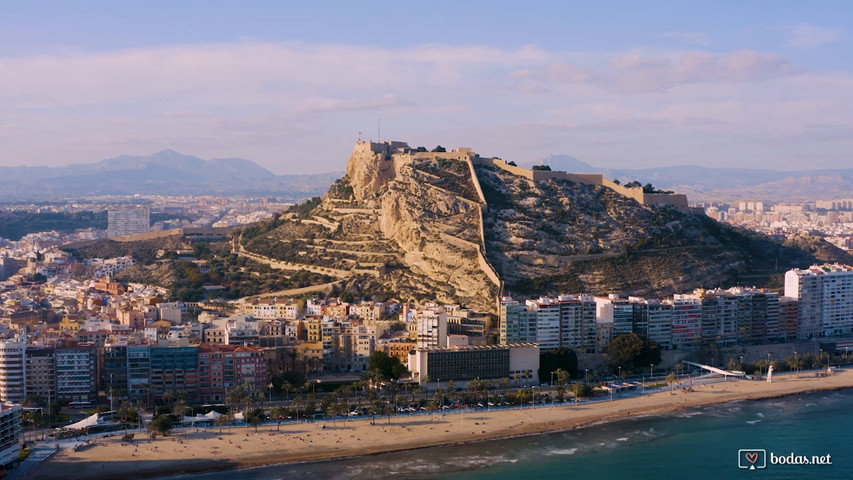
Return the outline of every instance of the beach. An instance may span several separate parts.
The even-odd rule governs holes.
[[[140,478],[242,468],[263,465],[336,459],[434,446],[450,445],[572,429],[586,425],[632,417],[664,414],[699,406],[743,400],[756,400],[800,393],[853,387],[853,372],[837,371],[828,377],[817,378],[813,372],[796,375],[776,375],[772,384],[759,380],[734,380],[698,386],[688,392],[676,387],[671,393],[668,389],[643,396],[591,403],[570,404],[495,411],[465,411],[453,410],[427,415],[390,417],[377,417],[373,425],[370,419],[280,425],[266,425],[258,429],[243,427],[199,430],[182,430],[176,434],[151,440],[138,434],[133,442],[121,442],[121,436],[96,439],[94,444],[75,451],[62,451],[40,465],[32,478],[48,479],[73,478],[102,479],[130,476]]]

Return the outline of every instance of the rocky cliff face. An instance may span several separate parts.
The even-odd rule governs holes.
[[[783,245],[758,234],[721,224],[702,214],[692,214],[668,207],[645,207],[606,188],[559,180],[533,182],[489,167],[478,167],[476,171],[489,204],[485,220],[486,252],[505,282],[507,294],[572,294],[579,293],[663,296],[703,287],[750,285],[777,288],[786,269],[828,260],[837,261],[851,256],[816,238],[820,245],[805,249],[795,245]]]
[[[505,292],[525,295],[586,293],[660,296],[696,288],[742,284],[765,286],[778,283],[785,269],[821,261],[831,252],[833,261],[851,257],[822,243],[807,251],[718,223],[703,215],[686,213],[670,207],[646,207],[607,188],[561,180],[533,181],[475,161],[476,155],[465,150],[445,153],[414,152],[402,142],[358,143],[349,160],[346,176],[336,182],[321,200],[296,207],[244,243],[246,250],[284,262],[289,269],[299,268],[335,276],[355,296],[453,302],[493,312],[501,284]]]
[[[294,218],[246,246],[249,250],[282,260],[309,265],[321,265],[341,274],[342,280],[359,293],[378,289],[397,297],[459,303],[482,310],[493,311],[498,287],[483,271],[478,261],[478,252],[481,248],[479,206],[468,165],[462,161],[437,154],[409,152],[407,146],[397,143],[375,144],[364,142],[357,145],[347,165],[347,175],[333,186],[319,204],[300,218]],[[370,275],[369,269],[376,269],[377,275]]]

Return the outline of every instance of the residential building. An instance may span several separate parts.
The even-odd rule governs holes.
[[[196,399],[198,392],[198,346],[181,346],[177,347],[165,346],[150,347],[150,380],[151,395],[154,400],[162,399],[165,393],[178,394],[182,392],[188,400]]]
[[[839,264],[828,264],[820,266],[813,266],[805,270],[797,269],[789,270],[785,276],[785,296],[798,299],[799,305],[799,338],[810,338],[853,334],[853,267]]]
[[[503,297],[500,303],[500,344],[506,344],[536,342],[536,312],[528,310],[527,306],[518,302],[509,297]]]
[[[25,360],[26,344],[22,342],[12,341],[0,342],[0,402],[5,403],[15,403],[19,404],[24,403],[26,396]]]
[[[52,348],[35,348],[30,347],[26,348],[25,365],[26,389],[26,396],[32,398],[37,398],[40,405],[49,405],[57,400],[55,350]]]
[[[55,351],[56,373],[56,383],[57,399],[62,402],[85,401],[94,401],[97,396],[97,373],[96,369],[98,349],[93,344],[77,344],[69,343],[58,347]]]
[[[108,223],[107,232],[107,236],[111,237],[143,233],[147,233],[150,228],[150,214],[148,206],[123,206],[107,209],[107,216]]]
[[[437,347],[446,346],[447,328],[447,314],[445,313],[433,310],[425,310],[415,312],[415,321],[417,325],[417,348]]]
[[[702,317],[702,305],[701,300],[685,295],[675,295],[672,302],[671,337],[671,345],[673,349],[691,349],[696,348],[700,345],[701,339]]]
[[[20,446],[20,439],[22,430],[21,423],[22,407],[18,404],[0,404],[0,465],[7,467],[13,462],[19,460]]]

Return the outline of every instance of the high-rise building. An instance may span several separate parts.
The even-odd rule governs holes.
[[[107,212],[108,221],[107,236],[110,237],[143,233],[147,233],[150,228],[150,212],[148,206],[120,206],[122,207],[109,208]]]
[[[672,348],[677,349],[693,349],[700,345],[702,334],[702,305],[701,300],[684,295],[675,295],[672,302],[672,317],[671,336]]]
[[[560,303],[554,299],[544,298],[540,298],[538,301],[528,300],[527,305],[528,310],[536,313],[536,341],[542,351],[547,351],[559,347],[561,342],[560,321]]]
[[[55,350],[52,348],[27,348],[25,359],[26,395],[28,397],[38,399],[39,405],[46,405],[53,403],[57,400]]]
[[[596,321],[596,305],[594,297],[586,295],[570,295],[568,296],[559,296],[557,300],[559,304],[560,314],[559,324],[560,328],[560,346],[569,348],[582,353],[595,353],[599,342],[599,327]]]
[[[76,401],[95,401],[97,394],[97,354],[98,350],[94,344],[71,344],[55,348],[57,398],[61,401],[71,402]]]
[[[648,321],[648,338],[655,341],[663,349],[672,349],[672,305],[649,300],[646,304],[646,313]]]
[[[505,297],[501,299],[500,308],[500,344],[506,344],[536,342],[536,312],[529,311],[526,305],[514,300],[510,297]]]
[[[10,341],[0,342],[0,402],[9,403],[24,403],[26,396],[25,356],[26,348],[26,344],[21,342]]]
[[[174,347],[167,347],[150,347],[150,383],[151,395],[154,400],[162,398],[166,392],[173,394],[184,394],[188,400],[196,399],[198,391],[198,346]]]
[[[785,296],[795,298],[799,301],[799,338],[811,338],[821,336],[853,335],[853,267],[839,264],[827,264],[820,266],[813,266],[805,270],[797,269],[789,270],[785,276]]]
[[[445,347],[447,344],[447,314],[430,310],[425,311],[420,311],[416,312],[417,333],[417,348],[438,347]]]
[[[0,465],[7,466],[14,461],[19,460],[20,444],[20,438],[22,429],[21,424],[21,419],[22,409],[21,405],[0,404]]]

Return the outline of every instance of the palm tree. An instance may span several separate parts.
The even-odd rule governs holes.
[[[233,414],[229,413],[222,415],[218,416],[214,421],[215,425],[219,426],[220,435],[222,432],[222,426],[232,423],[234,420]]]
[[[676,378],[675,374],[671,373],[670,372],[666,378],[666,382],[670,385],[670,392],[672,395],[673,387],[674,383],[676,383]]]
[[[505,397],[508,392],[508,391],[510,384],[510,379],[507,377],[505,377],[500,379],[500,385],[504,390],[504,395]]]
[[[273,407],[270,411],[271,416],[276,419],[277,423],[277,431],[279,431],[282,417],[287,416],[287,411],[283,406]]]
[[[183,400],[179,400],[174,403],[172,410],[172,414],[179,417],[183,417],[185,415],[186,407],[186,402]]]

